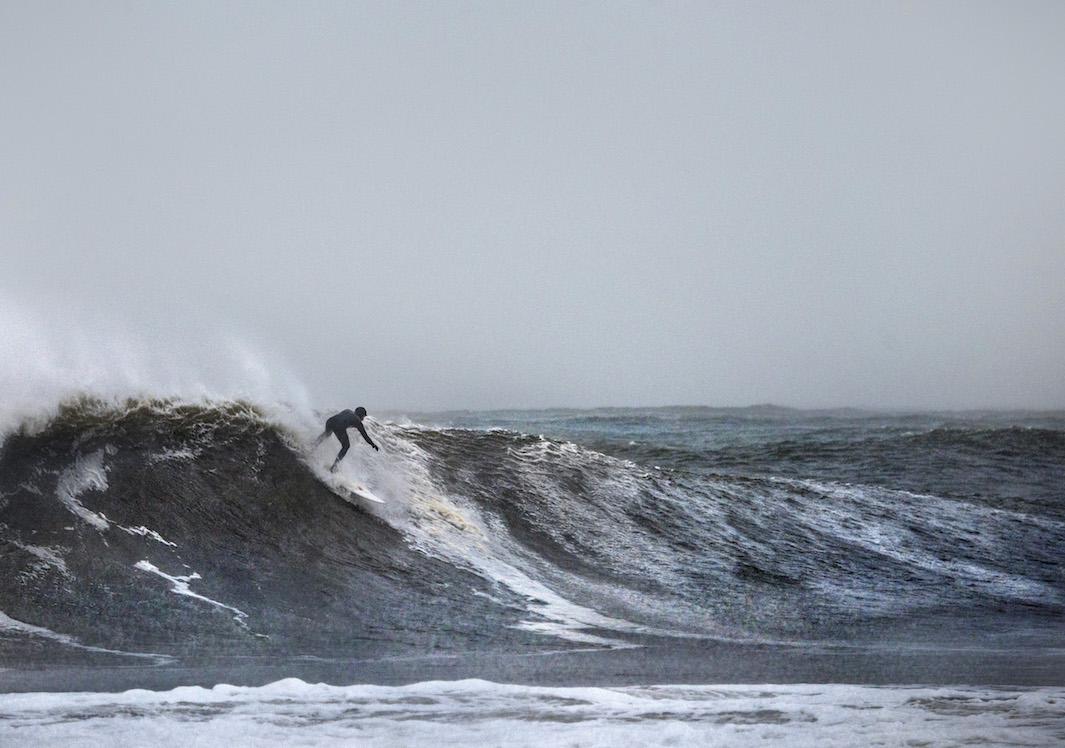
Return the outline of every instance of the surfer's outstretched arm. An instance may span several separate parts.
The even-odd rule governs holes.
[[[364,427],[361,422],[356,422],[355,425],[361,434],[364,439],[371,447],[377,451],[379,451],[379,447],[374,443],[368,435]]]

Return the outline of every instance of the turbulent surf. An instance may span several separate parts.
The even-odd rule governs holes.
[[[1065,425],[1058,416],[881,416],[859,413],[808,413],[769,408],[738,410],[686,409],[460,414],[375,421],[381,453],[353,450],[342,468],[388,502],[383,506],[345,503],[321,480],[330,450],[309,451],[317,419],[239,402],[206,403],[136,400],[121,403],[79,400],[38,422],[24,422],[4,438],[0,461],[0,654],[6,662],[177,659],[210,655],[364,659],[634,646],[662,639],[859,647],[1058,646],[1065,595],[1061,550],[1065,547]]]

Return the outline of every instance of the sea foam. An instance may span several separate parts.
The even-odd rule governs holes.
[[[1040,746],[1058,745],[1065,726],[1065,690],[1059,688],[1019,689],[982,688],[878,687],[843,685],[668,685],[610,688],[505,685],[481,680],[423,682],[400,687],[358,685],[339,687],[288,679],[257,688],[219,685],[212,688],[184,687],[162,692],[135,690],[118,693],[37,693],[0,695],[0,743],[44,745],[186,746],[191,745],[409,745],[608,746],[629,745],[826,746],[934,744],[941,747],[978,744]]]

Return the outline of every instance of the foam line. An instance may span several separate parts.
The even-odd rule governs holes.
[[[34,636],[49,639],[71,647],[87,651],[130,657],[153,659],[161,663],[170,661],[174,659],[167,655],[152,653],[136,653],[110,649],[82,644],[74,637],[56,632],[49,629],[24,622],[13,618],[0,611],[0,634],[11,633]]]
[[[194,592],[189,588],[189,582],[203,578],[197,573],[185,576],[172,576],[162,571],[145,559],[135,563],[134,568],[154,574],[170,581],[173,585],[171,591],[177,594],[188,596],[234,613],[234,621],[246,627],[247,614],[238,609]]]
[[[94,745],[280,745],[284,744],[384,746],[399,745],[467,746],[472,745],[542,746],[695,745],[762,746],[944,745],[1057,746],[1065,728],[1065,690],[1061,688],[877,687],[838,684],[665,685],[618,687],[536,687],[475,680],[421,682],[399,687],[365,685],[333,686],[290,678],[257,688],[226,685],[181,687],[168,691],[131,690],[121,693],[37,693],[0,695],[0,743],[64,745],[92,738]]]

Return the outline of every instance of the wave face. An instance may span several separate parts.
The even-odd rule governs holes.
[[[432,650],[438,637],[455,647],[486,646],[515,639],[516,612],[486,599],[491,586],[480,577],[412,549],[394,527],[331,494],[293,447],[293,436],[247,405],[193,406],[135,402],[118,409],[87,402],[65,408],[41,432],[9,435],[0,456],[1,608],[8,618],[9,640],[18,640],[20,623],[63,634],[84,645],[122,651],[173,654],[299,652],[364,656]]]
[[[375,421],[370,428],[382,452],[353,448],[342,469],[388,501],[384,507],[355,506],[334,495],[321,480],[336,445],[311,451],[316,419],[282,417],[243,403],[185,405],[166,401],[131,401],[120,405],[83,401],[66,405],[46,425],[10,434],[0,452],[0,653],[8,656],[188,657],[210,653],[357,658],[574,647],[627,646],[658,637],[873,646],[882,641],[993,645],[1056,644],[1065,602],[1065,500],[1065,427],[1056,416],[946,418],[692,409],[471,414],[437,417],[438,427]]]

